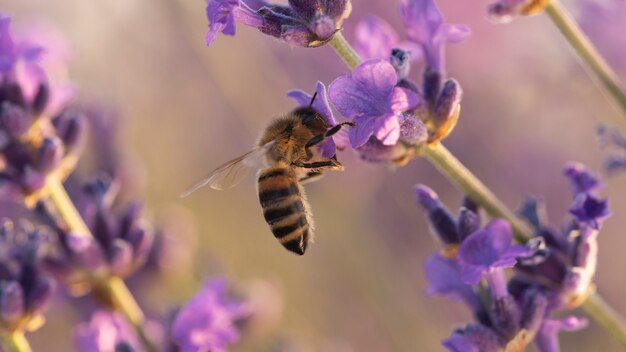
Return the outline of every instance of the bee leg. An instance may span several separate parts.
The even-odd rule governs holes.
[[[316,181],[323,177],[323,173],[320,171],[311,171],[306,174],[306,175],[299,179],[300,184],[305,184],[311,182]]]
[[[305,149],[309,150],[308,149],[320,143],[326,139],[327,138],[337,133],[341,130],[341,128],[347,125],[352,127],[356,126],[351,122],[344,122],[334,126],[324,133],[315,136],[308,141],[305,146]]]
[[[313,162],[309,163],[297,162],[293,162],[292,165],[297,167],[315,169],[328,169],[338,171],[343,171],[343,166],[340,162],[335,159],[337,158],[332,158],[324,161]]]

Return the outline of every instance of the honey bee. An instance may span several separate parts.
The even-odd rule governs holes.
[[[258,168],[257,190],[264,217],[273,234],[286,249],[299,255],[304,254],[309,243],[313,237],[313,223],[311,211],[302,184],[320,179],[324,170],[343,171],[343,166],[335,156],[329,159],[322,157],[314,147],[338,132],[346,125],[354,126],[350,121],[330,126],[319,112],[310,106],[296,109],[287,115],[271,122],[262,134],[253,150],[217,168],[207,176],[182,193],[180,197],[185,197],[199,188],[207,185],[216,190],[231,188],[240,182],[252,168]]]

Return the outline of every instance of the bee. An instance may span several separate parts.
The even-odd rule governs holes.
[[[221,190],[233,187],[241,181],[251,169],[258,168],[257,181],[257,190],[264,218],[273,234],[286,249],[299,255],[304,254],[313,236],[313,219],[303,186],[304,183],[318,180],[326,170],[342,171],[343,167],[336,157],[324,158],[314,147],[341,130],[345,125],[354,126],[350,121],[330,126],[319,112],[310,106],[300,107],[283,117],[276,119],[269,124],[261,135],[255,148],[243,155],[218,167],[207,176],[182,193],[180,197],[185,197],[205,185],[217,190]]]

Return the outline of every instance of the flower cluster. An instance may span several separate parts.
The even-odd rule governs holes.
[[[54,239],[42,228],[34,228],[26,223],[14,225],[12,221],[4,219],[0,225],[0,330],[11,332],[24,329],[35,330],[43,323],[42,313],[50,301],[55,285],[54,280],[41,270],[40,261],[47,247]]]
[[[207,0],[206,14],[209,22],[209,30],[206,37],[207,45],[211,44],[220,32],[227,35],[235,35],[235,21],[239,22],[257,29],[263,33],[272,36],[292,45],[307,47],[316,47],[322,45],[331,40],[334,33],[341,29],[342,23],[349,15],[351,11],[351,2],[347,0],[289,0],[288,5],[271,4],[262,0],[245,2],[241,0]]]
[[[596,193],[601,183],[581,165],[573,163],[566,167],[564,173],[570,182],[574,200],[569,212],[572,216],[567,226],[560,232],[544,223],[541,203],[535,198],[528,198],[519,213],[533,225],[536,235],[525,245],[512,245],[512,231],[509,223],[501,219],[492,220],[481,230],[478,209],[470,202],[461,207],[458,217],[453,217],[430,188],[422,185],[416,186],[415,191],[419,203],[425,210],[434,233],[444,245],[443,251],[428,258],[425,266],[426,276],[430,284],[428,293],[444,295],[463,301],[474,314],[476,322],[455,330],[443,345],[451,351],[481,350],[485,351],[522,350],[533,341],[541,351],[558,351],[557,331],[581,329],[587,321],[570,316],[560,321],[551,317],[553,312],[572,309],[584,301],[592,290],[597,256],[597,236],[601,223],[609,214],[606,200],[599,200]],[[503,271],[507,268],[513,268],[515,273],[508,281]]]
[[[81,283],[85,279],[84,274],[94,275],[125,277],[141,266],[147,259],[153,240],[153,233],[146,221],[141,218],[141,204],[136,202],[121,207],[115,203],[118,187],[114,181],[100,178],[86,185],[83,190],[82,195],[76,202],[82,217],[88,226],[93,238],[84,234],[69,231],[45,205],[41,204],[37,207],[38,213],[47,224],[57,232],[60,242],[60,247],[55,255],[51,255],[45,258],[47,267],[66,281],[73,284]]]
[[[221,277],[206,282],[200,291],[178,313],[173,323],[172,330],[172,337],[183,352],[190,351],[208,351],[221,352],[226,351],[228,346],[239,339],[239,333],[235,324],[251,314],[250,307],[238,300],[227,296],[227,281]]]
[[[69,97],[61,88],[51,86],[39,62],[45,54],[44,48],[27,41],[15,41],[12,35],[10,26],[11,22],[10,18],[0,14],[0,180],[0,189],[3,194],[14,196],[29,195],[42,187],[48,174],[56,170],[60,171],[62,177],[67,175],[73,167],[80,140],[84,129],[80,114],[69,110],[62,110]]]

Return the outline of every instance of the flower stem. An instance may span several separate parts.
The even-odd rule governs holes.
[[[492,216],[506,219],[511,225],[516,239],[520,242],[526,242],[532,235],[532,230],[511,211],[468,169],[444,146],[440,143],[435,144],[426,146],[421,149],[424,156],[444,175],[454,184],[463,191],[473,200],[479,204]]]
[[[335,51],[351,70],[352,70],[361,62],[361,58],[347,41],[343,35],[341,31],[337,31],[333,36],[329,43]]]
[[[159,350],[148,337],[143,327],[144,319],[144,315],[135,299],[121,278],[113,276],[114,277],[93,277],[94,283],[105,290],[103,290],[114,304],[117,310],[119,310],[136,330],[144,345],[149,352],[155,352]],[[53,174],[48,177],[46,184],[46,190],[59,213],[68,226],[71,231],[82,236],[93,237],[93,236],[74,205],[61,182],[60,178]]]
[[[111,277],[102,281],[102,286],[101,286],[113,301],[114,305],[126,318],[135,329],[142,342],[148,351],[153,352],[158,352],[157,348],[149,338],[146,333],[143,327],[145,320],[144,314],[138,305],[130,291],[121,278],[117,277]]]
[[[588,64],[589,67],[597,77],[608,92],[615,101],[626,118],[626,92],[623,85],[615,73],[608,64],[566,9],[558,0],[551,0],[545,8],[547,14],[562,33],[581,59]]]
[[[4,346],[7,352],[31,352],[31,348],[22,331],[15,331],[10,333],[6,332],[1,333],[2,340],[2,344],[0,346]]]
[[[622,317],[597,293],[594,293],[589,296],[581,306],[598,324],[616,338],[622,346],[626,348],[626,323]]]
[[[446,148],[440,143],[424,146],[421,151],[432,164],[446,177],[486,210],[490,215],[507,219],[511,224],[515,237],[520,241],[524,241],[532,237],[532,230],[510,210],[468,169]],[[596,322],[621,343],[626,348],[626,324],[621,316],[611,307],[607,304],[599,294],[593,292],[581,306]],[[342,60],[353,70],[361,61],[359,57],[354,50],[341,34],[337,32],[330,43]],[[626,113],[626,98],[622,105]]]

